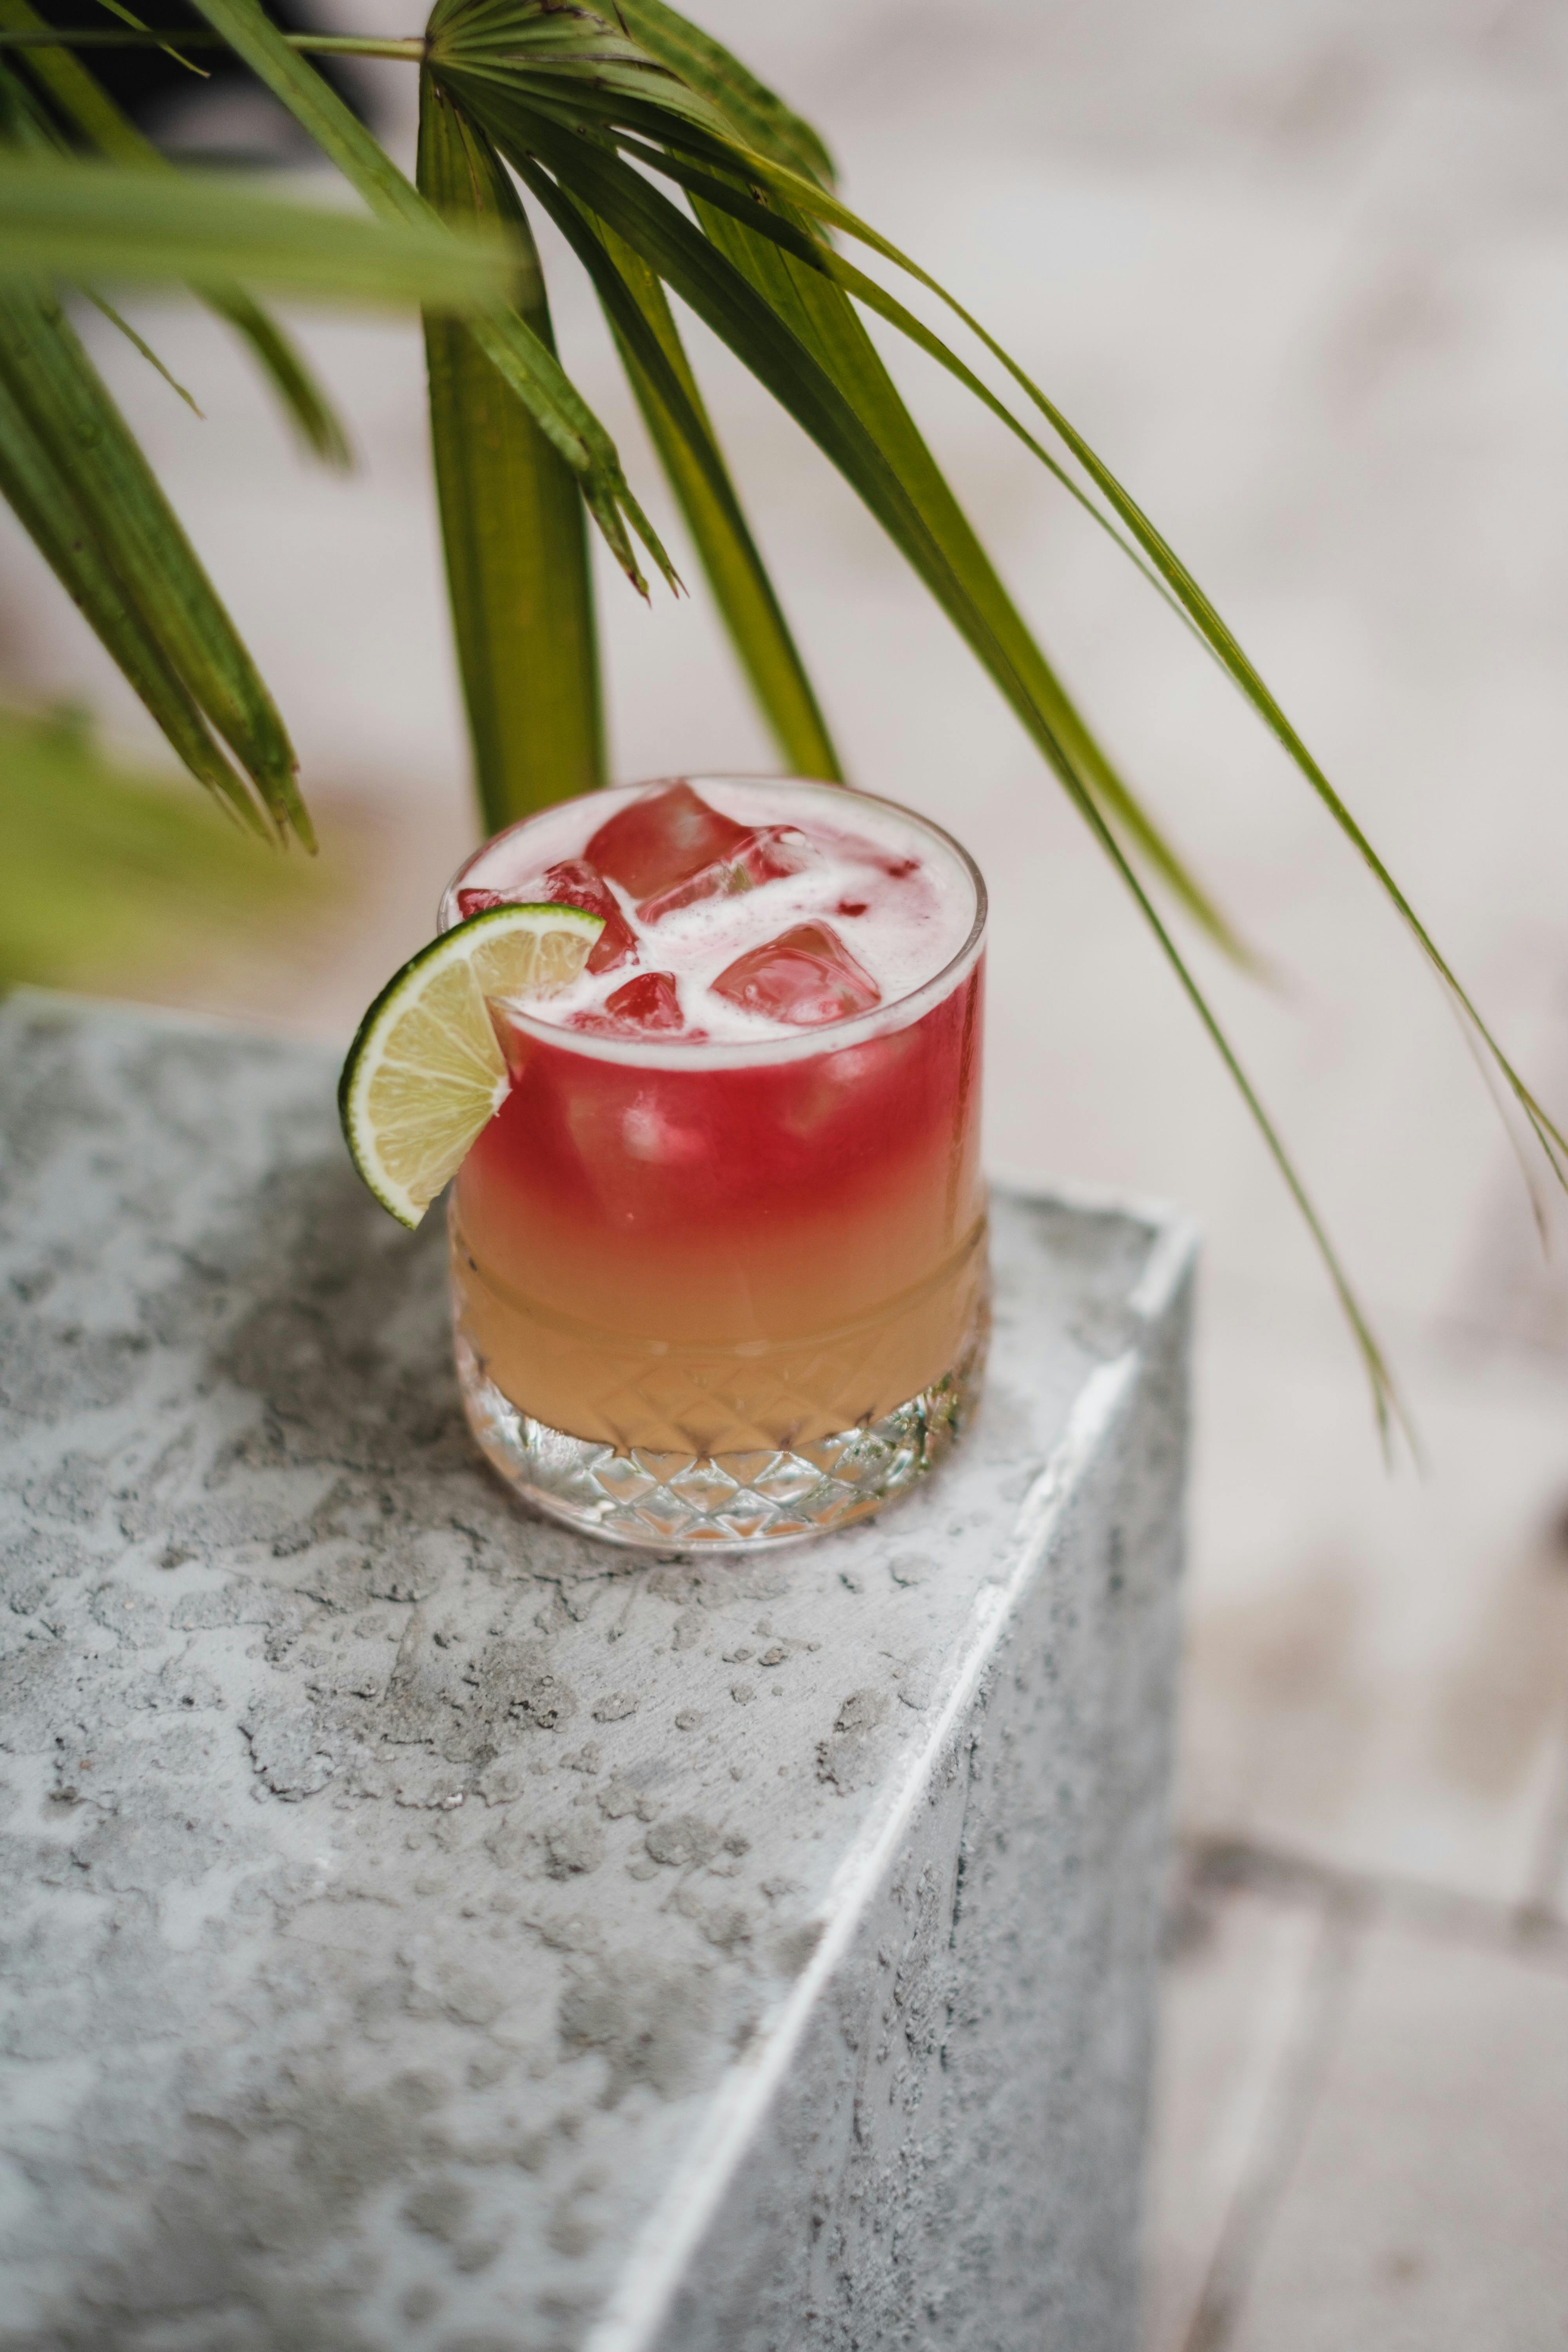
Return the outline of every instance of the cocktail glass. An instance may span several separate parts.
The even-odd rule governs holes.
[[[938,826],[897,810],[916,855],[957,869],[973,916],[960,950],[920,985],[858,1017],[746,1043],[580,1033],[516,1005],[491,1007],[511,1071],[511,1090],[458,1173],[449,1210],[456,1353],[465,1408],[480,1447],[504,1478],[545,1514],[614,1542],[662,1549],[745,1549],[809,1537],[868,1517],[922,1478],[959,1436],[976,1403],[989,1325],[985,1199],[978,1153],[986,890],[973,860]],[[845,829],[890,805],[833,785],[798,782],[798,824]],[[542,817],[500,835],[454,877],[440,910],[443,930],[459,919],[458,893]],[[646,784],[593,795],[605,815],[649,789]],[[696,779],[694,789],[743,790],[745,779]],[[770,813],[784,788],[765,781]]]

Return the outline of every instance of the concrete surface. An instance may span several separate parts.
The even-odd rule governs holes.
[[[472,1453],[449,1368],[441,1233],[402,1234],[358,1186],[336,1136],[331,1055],[212,1025],[21,994],[0,1016],[0,1851],[5,1875],[0,2047],[0,2344],[9,2352],[630,2352],[1128,2351],[1136,2333],[1137,2220],[1168,1794],[1191,1233],[1177,1222],[1012,1194],[997,1201],[995,1354],[978,1427],[947,1468],[881,1521],[776,1559],[645,1562],[527,1518]]]
[[[1151,2210],[1149,2339],[1158,2352],[1219,2352],[1237,2326],[1296,2345],[1317,2312],[1321,2352],[1384,2352],[1392,2320],[1387,2277],[1342,2259],[1342,2205],[1322,2167],[1293,2160],[1325,2084],[1339,2101],[1373,2058],[1350,1994],[1373,1950],[1426,2000],[1426,1950],[1483,1937],[1499,1982],[1538,1988],[1568,1916],[1568,1247],[1543,1262],[1516,1169],[1447,1013],[1289,770],[1194,651],[993,425],[911,359],[899,372],[1020,596],[1134,778],[1286,974],[1277,995],[1212,976],[1220,1000],[1385,1332],[1427,1440],[1428,1478],[1384,1475],[1352,1356],[1277,1180],[1099,858],[983,680],[819,462],[696,334],[692,348],[781,588],[859,781],[913,801],[964,835],[992,884],[989,1137],[996,1165],[1182,1201],[1206,1235],[1177,1806],[1190,1868],[1166,1973],[1163,2105]],[[1230,618],[1560,1118],[1568,1105],[1568,967],[1563,924],[1568,725],[1568,14],[1547,0],[977,0],[953,13],[881,0],[725,0],[711,20],[825,128],[852,200],[969,299],[1117,466]],[[208,412],[203,427],[110,336],[100,348],[282,697],[356,909],[300,949],[253,942],[228,967],[135,983],[280,1028],[341,1036],[398,958],[428,934],[435,892],[471,833],[429,495],[416,337],[400,324],[303,323],[360,436],[363,472],[322,490],[216,330],[186,312],[137,312]],[[1539,2204],[1536,2086],[1559,2062],[1545,1995],[1521,1992],[1528,2034],[1476,2089],[1458,2045],[1488,2030],[1455,1958],[1448,2032],[1405,2040],[1361,2133],[1337,2142],[1367,2235],[1406,2255],[1401,2110],[1439,2116],[1423,2153],[1434,2244],[1415,2249],[1453,2292],[1421,2303],[1422,2352],[1473,2352],[1466,2278],[1498,2280],[1492,2212],[1467,2197],[1472,2117],[1526,2248],[1521,2273],[1568,2282],[1561,2215]],[[604,605],[616,773],[767,760],[703,595],[646,612],[607,580]],[[133,725],[72,615],[23,549],[0,553],[0,662],[27,692],[73,690]],[[563,347],[662,520],[656,469],[574,271],[550,261]],[[332,23],[386,24],[385,0],[320,0]],[[380,87],[406,122],[407,81],[385,67]],[[1421,1937],[1377,1936],[1417,1906]]]

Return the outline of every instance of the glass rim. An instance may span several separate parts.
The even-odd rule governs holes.
[[[844,1051],[913,1024],[962,982],[984,949],[988,917],[988,896],[983,874],[965,847],[936,822],[885,796],[816,778],[731,772],[660,776],[573,796],[574,801],[646,793],[664,784],[798,786],[883,808],[940,844],[957,859],[973,891],[975,912],[961,947],[930,978],[871,1011],[787,1036],[679,1042],[644,1036],[606,1035],[552,1024],[508,1000],[506,1019],[522,1034],[542,1044],[589,1058],[633,1067],[696,1070],[766,1066]],[[502,828],[462,861],[441,896],[437,929],[443,934],[456,926],[456,894],[473,866],[498,844],[551,812],[543,808]]]

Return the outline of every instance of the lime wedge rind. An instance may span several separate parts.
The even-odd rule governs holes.
[[[486,908],[422,949],[388,982],[363,1019],[343,1066],[337,1097],[344,1137],[358,1174],[387,1212],[407,1227],[415,1228],[509,1093],[508,1072],[487,1011],[487,1000],[510,997],[542,999],[572,984],[603,929],[603,918],[553,903]]]

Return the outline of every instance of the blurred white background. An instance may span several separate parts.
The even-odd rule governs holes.
[[[1206,1234],[1179,1827],[1186,1869],[1170,1975],[1149,2327],[1158,2352],[1371,2346],[1542,2352],[1563,2342],[1568,2259],[1568,1284],[1542,1257],[1510,1150],[1439,992],[1299,776],[1184,632],[1000,427],[915,354],[897,373],[1005,573],[1113,751],[1281,980],[1260,991],[1195,954],[1387,1340],[1430,1456],[1427,1478],[1384,1474],[1355,1360],[1297,1217],[1211,1050],[1096,849],[988,683],[816,454],[694,324],[690,340],[731,460],[855,779],[938,815],[976,852],[994,893],[989,1137],[998,1171],[1178,1200]],[[877,0],[713,0],[703,19],[816,121],[838,156],[846,194],[973,307],[1099,446],[1215,596],[1517,1058],[1563,1118],[1568,1097],[1568,17],[1549,0],[973,0],[961,12]],[[107,333],[92,340],[283,705],[348,898],[310,950],[240,956],[181,998],[291,1031],[345,1036],[373,989],[427,932],[438,887],[474,835],[428,467],[416,326],[298,322],[352,422],[363,464],[341,483],[304,469],[231,342],[194,310],[142,305],[136,318],[205,408],[201,425]],[[616,776],[773,764],[690,562],[691,598],[642,608],[606,565],[602,599]],[[0,667],[12,691],[88,699],[122,739],[150,748],[141,719],[25,541],[0,540]],[[680,536],[583,281],[545,239],[562,354],[620,441],[634,484],[674,544]],[[384,133],[412,152],[413,77],[366,69]],[[392,0],[319,0],[334,29],[417,30]]]

